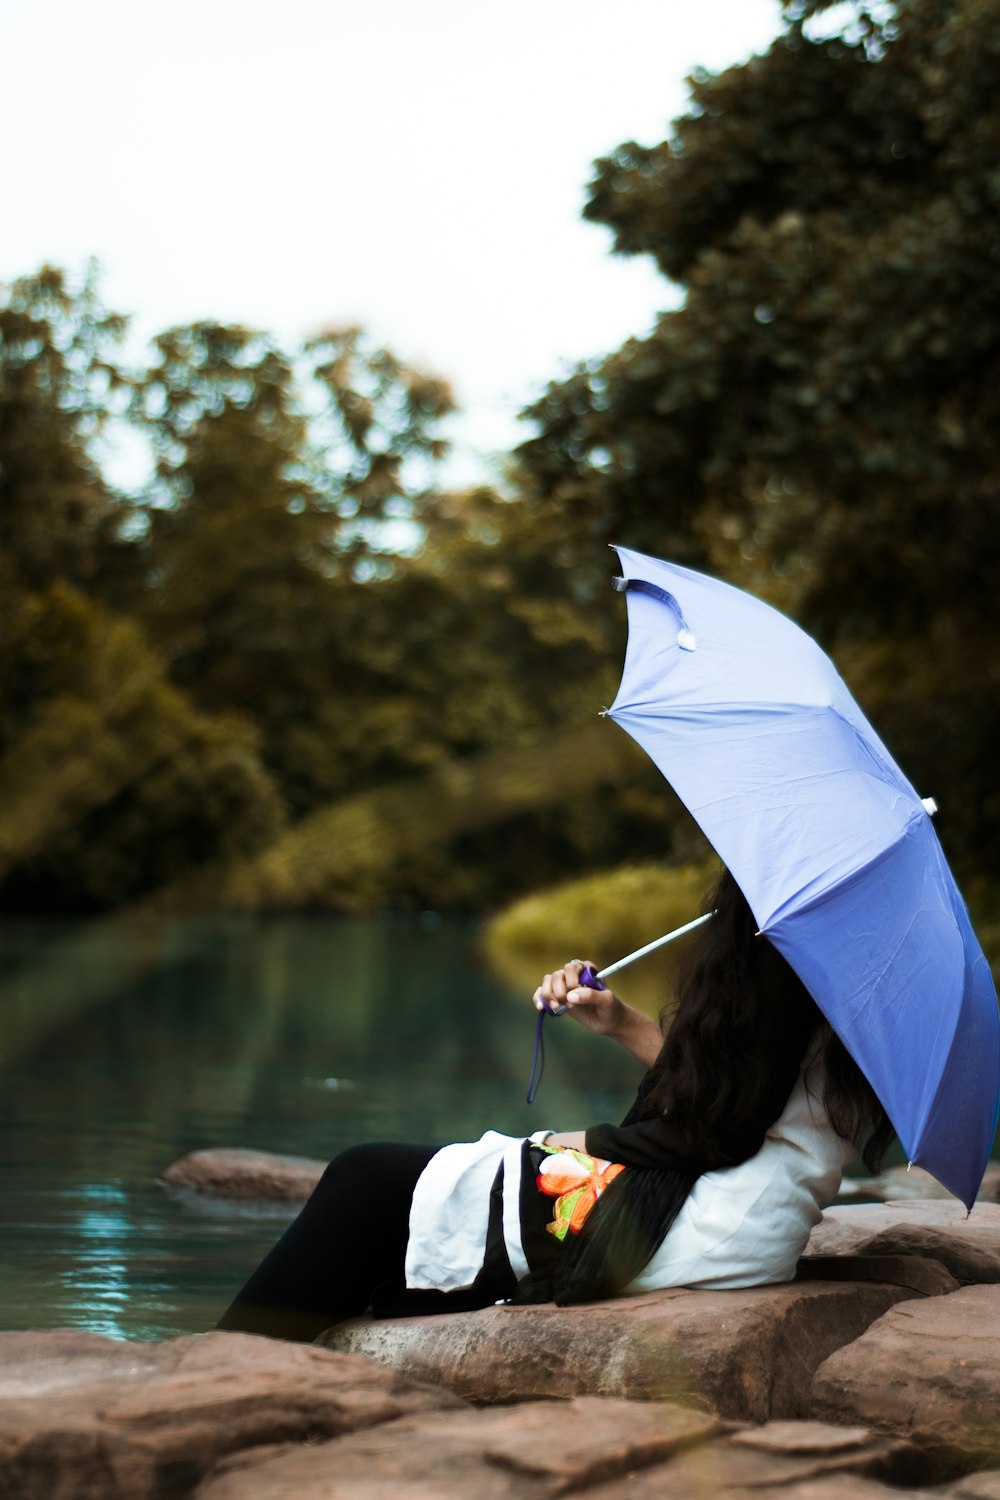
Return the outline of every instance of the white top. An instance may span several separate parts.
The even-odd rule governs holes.
[[[674,1286],[696,1286],[721,1289],[790,1281],[810,1234],[840,1186],[843,1168],[855,1149],[833,1132],[818,1096],[819,1068],[812,1073],[812,1093],[801,1074],[778,1121],[767,1131],[761,1151],[741,1165],[700,1175],[658,1251],[625,1293],[637,1293]]]
[[[811,1092],[801,1075],[779,1120],[768,1130],[762,1150],[743,1164],[699,1176],[664,1240],[642,1273],[625,1290],[625,1295],[672,1287],[736,1288],[791,1280],[811,1231],[836,1192],[853,1147],[835,1135],[821,1107],[818,1068],[813,1070]],[[483,1263],[491,1188],[501,1159],[505,1161],[504,1238],[513,1271],[519,1280],[529,1269],[521,1243],[518,1198],[522,1140],[489,1131],[477,1142],[448,1145],[433,1156],[417,1182],[411,1206],[406,1264],[407,1287],[452,1290],[470,1286]],[[530,1139],[539,1140],[546,1132],[538,1131]]]

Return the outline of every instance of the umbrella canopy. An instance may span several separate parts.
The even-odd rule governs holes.
[[[911,1161],[920,1164],[970,1207],[983,1177],[996,1129],[1000,1082],[1000,1023],[993,980],[924,805],[850,695],[828,656],[789,618],[740,590],[691,570],[618,547],[624,578],[615,581],[627,594],[629,637],[621,685],[608,714],[644,748],[686,805],[744,892],[759,927],[791,964],[876,1091]]]

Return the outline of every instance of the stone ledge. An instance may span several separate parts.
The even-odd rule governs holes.
[[[703,1407],[729,1418],[754,1421],[806,1415],[805,1400],[813,1372],[834,1350],[856,1338],[896,1302],[916,1294],[908,1287],[882,1283],[806,1281],[742,1291],[673,1290],[567,1308],[502,1306],[470,1313],[391,1320],[355,1319],[328,1331],[317,1342],[330,1349],[369,1356],[416,1380],[434,1382],[475,1403],[511,1402],[552,1396],[597,1395],[638,1400],[669,1399]]]
[[[859,1422],[908,1437],[924,1454],[930,1476],[946,1478],[965,1469],[1000,1463],[1000,1285],[965,1287],[949,1296],[909,1302],[889,1310],[862,1335],[827,1358],[817,1370],[812,1384],[811,1407],[819,1415],[836,1422]]]
[[[62,1331],[0,1334],[0,1493],[21,1500],[170,1500],[188,1495],[205,1472],[223,1455],[258,1445],[329,1438],[414,1413],[463,1406],[441,1388],[418,1387],[375,1363],[318,1349],[232,1333],[213,1333],[153,1343],[127,1343],[89,1334]]]
[[[863,1252],[866,1245],[877,1235],[889,1230],[900,1231],[931,1229],[942,1231],[954,1242],[1000,1252],[1000,1205],[982,1202],[976,1203],[970,1215],[956,1199],[941,1200],[937,1199],[860,1205],[839,1205],[826,1209],[819,1225],[813,1230],[805,1252],[806,1256]]]
[[[403,1419],[383,1429],[308,1448],[285,1446],[266,1455],[247,1453],[222,1462],[197,1490],[195,1500],[404,1500],[544,1500],[572,1493],[603,1500],[640,1495],[669,1500],[725,1495],[730,1500],[779,1491],[788,1500],[807,1493],[798,1486],[835,1476],[840,1483],[865,1475],[895,1476],[906,1462],[907,1446],[855,1428],[848,1433],[815,1423],[785,1423],[734,1434],[709,1417],[669,1403],[632,1403],[586,1396],[565,1402],[546,1402]],[[873,1482],[864,1500],[886,1500],[916,1491],[891,1491]]]

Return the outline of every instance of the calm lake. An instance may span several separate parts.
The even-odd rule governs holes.
[[[122,1337],[156,1338],[207,1329],[295,1210],[245,1207],[166,1190],[156,1175],[179,1154],[210,1146],[245,1146],[328,1159],[347,1145],[377,1138],[435,1143],[476,1138],[488,1127],[519,1135],[542,1126],[574,1127],[622,1116],[641,1071],[621,1050],[570,1025],[549,1025],[546,1078],[534,1108],[523,1104],[536,1018],[526,992],[490,974],[477,951],[475,926],[428,917],[366,920],[225,918],[154,923],[0,924],[0,1151],[4,1165],[0,1280],[0,1328],[75,1327]]]

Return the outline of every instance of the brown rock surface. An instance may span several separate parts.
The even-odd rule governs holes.
[[[946,1490],[947,1500],[1000,1500],[1000,1470],[993,1469],[964,1477]]]
[[[371,1356],[418,1380],[436,1382],[477,1403],[591,1394],[644,1400],[671,1399],[702,1405],[728,1417],[753,1421],[803,1415],[812,1373],[831,1352],[854,1339],[894,1303],[914,1294],[904,1287],[874,1283],[840,1284],[816,1281],[725,1292],[674,1290],[568,1308],[503,1306],[472,1313],[381,1321],[360,1318],[327,1331],[318,1342],[337,1350]]]
[[[893,1472],[907,1445],[866,1433],[841,1444],[835,1431],[810,1422],[796,1435],[786,1423],[780,1431],[756,1430],[757,1449],[736,1446],[747,1434],[729,1438],[711,1417],[668,1403],[627,1403],[610,1399],[586,1398],[403,1419],[378,1430],[311,1447],[286,1447],[264,1454],[244,1453],[224,1461],[196,1492],[195,1500],[411,1500],[469,1500],[541,1500],[570,1493],[599,1497],[646,1495],[664,1500],[756,1495],[758,1486],[780,1485],[786,1498],[799,1495],[794,1482],[832,1474]],[[893,1493],[878,1487],[870,1493],[885,1500]]]
[[[720,1429],[711,1416],[673,1405],[654,1403],[637,1404],[583,1397],[575,1400],[433,1415],[396,1422],[380,1441],[343,1439],[334,1444],[278,1448],[262,1459],[250,1452],[224,1462],[197,1490],[197,1500],[276,1500],[309,1495],[366,1497],[421,1494],[495,1500],[516,1496],[558,1495],[667,1458],[685,1445],[708,1438]]]
[[[860,1337],[830,1356],[817,1370],[812,1387],[812,1411],[835,1422],[864,1423],[911,1437],[926,1457],[929,1475],[945,1477],[957,1471],[1000,1462],[1000,1286],[968,1286],[946,1297],[909,1301],[890,1310]]]
[[[758,1427],[746,1427],[732,1436],[733,1446],[790,1454],[835,1454],[861,1448],[870,1443],[872,1434],[870,1429],[863,1427],[844,1427],[818,1421],[772,1421]]]
[[[670,1462],[587,1491],[588,1500],[747,1500],[781,1496],[785,1500],[806,1500],[806,1496],[824,1500],[892,1500],[922,1493],[917,1489],[889,1488],[878,1480],[902,1476],[911,1465],[907,1445],[871,1436],[863,1444],[833,1452],[786,1451],[779,1447],[754,1449],[740,1446],[737,1438],[717,1441],[680,1454]]]
[[[192,1152],[178,1159],[163,1171],[160,1178],[166,1185],[242,1200],[268,1200],[301,1203],[308,1198],[326,1167],[327,1163],[309,1158],[242,1149],[217,1148]]]
[[[968,1475],[944,1491],[949,1500],[1000,1500],[1000,1469],[989,1469],[979,1475]]]
[[[931,1226],[903,1224],[883,1231],[861,1245],[857,1257],[836,1257],[836,1259],[878,1259],[898,1257],[924,1257],[938,1262],[961,1284],[995,1284],[1000,1282],[1000,1234],[994,1246],[988,1233],[978,1237],[957,1234],[952,1230],[939,1229]]]
[[[842,1200],[855,1198],[861,1201],[880,1203],[910,1200],[942,1200],[958,1203],[957,1199],[927,1172],[916,1166],[908,1168],[900,1166],[888,1169],[875,1178],[844,1179],[839,1195]],[[1000,1203],[1000,1163],[990,1162],[977,1195],[977,1201]]]
[[[798,1263],[797,1280],[820,1280],[881,1283],[899,1286],[925,1296],[945,1295],[958,1289],[959,1281],[937,1258],[904,1252],[900,1254],[874,1253],[805,1258]]]
[[[330,1437],[414,1413],[462,1405],[440,1389],[414,1387],[394,1373],[371,1362],[318,1349],[226,1332],[170,1340],[160,1344],[122,1342],[78,1332],[0,1334],[0,1494],[22,1500],[161,1500],[187,1495],[207,1469],[224,1455],[252,1445]]]
[[[827,1209],[821,1221],[812,1232],[805,1253],[806,1257],[864,1253],[874,1237],[888,1230],[933,1229],[943,1232],[956,1243],[968,1244],[991,1251],[1000,1251],[1000,1204],[977,1203],[970,1216],[956,1199],[840,1206]]]
[[[586,1500],[933,1500],[924,1489],[892,1487],[872,1479],[840,1470],[815,1478],[776,1477],[759,1486],[752,1484],[741,1486],[733,1475],[734,1487],[722,1488],[716,1474],[709,1472],[703,1476],[687,1474],[679,1467],[674,1474],[658,1469],[588,1491]],[[699,1482],[707,1487],[701,1490],[685,1487]]]

